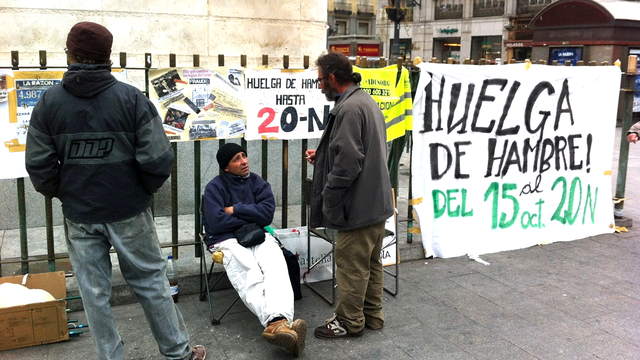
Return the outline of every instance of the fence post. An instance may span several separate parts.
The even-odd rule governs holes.
[[[25,195],[24,178],[16,178],[18,206],[19,226],[21,253],[21,260],[25,260],[21,264],[22,274],[28,273],[29,271],[28,257],[26,216]],[[19,70],[19,51],[11,51],[12,65],[12,70]]]
[[[281,213],[282,229],[288,228],[288,168],[289,146],[288,140],[282,140],[282,157],[283,155],[282,164],[282,202],[281,206],[282,208]],[[289,69],[289,56],[284,54],[283,59],[283,69]]]
[[[171,229],[172,237],[171,241],[174,246],[172,246],[172,255],[175,260],[179,259],[179,254],[177,245],[178,243],[178,229],[179,225],[178,220],[178,165],[178,150],[176,142],[171,142],[172,148],[175,156],[175,160],[173,164],[171,176]],[[176,54],[170,53],[169,56],[169,67],[176,67]]]
[[[242,68],[246,68],[247,66],[247,56],[245,55],[241,55],[240,58],[240,65]],[[245,138],[245,136],[242,136],[240,140],[241,144],[241,146],[245,149],[247,149],[247,141]],[[246,131],[246,126],[245,128],[245,133]]]
[[[301,173],[301,183],[303,187],[301,194],[301,225],[306,227],[307,215],[307,208],[306,204],[307,198],[307,187],[308,185],[306,180],[308,173],[307,174],[308,165],[305,156],[306,150],[308,150],[308,139],[304,138],[306,139],[302,139],[301,146]],[[303,59],[303,67],[305,70],[309,68],[310,64],[310,59],[309,55],[305,55]]]
[[[197,138],[194,142],[194,165],[193,169],[194,173],[194,240],[195,244],[194,249],[194,256],[198,258],[202,256],[201,248],[199,245],[200,240],[199,236],[201,225],[200,203],[201,193],[201,143]],[[198,54],[193,54],[193,67],[200,67],[200,59]]]
[[[267,180],[268,168],[268,140],[262,140],[262,177],[266,182]],[[264,66],[268,66],[268,55],[264,54],[262,56],[262,65]]]
[[[126,52],[120,52],[119,59],[120,63],[120,67],[124,69],[125,68],[126,68],[127,63]]]
[[[626,138],[626,133],[629,129],[632,123],[633,103],[638,56],[634,55],[630,55],[628,59],[626,72],[624,74],[624,86],[622,90],[623,94],[623,111],[622,131],[620,140],[620,144],[618,168],[615,197],[618,200],[614,207],[614,218],[619,219],[623,218],[623,212],[624,202],[619,200],[624,198],[625,194],[626,180],[629,148],[629,144]]]

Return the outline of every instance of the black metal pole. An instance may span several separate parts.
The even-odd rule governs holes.
[[[396,60],[399,55],[399,45],[400,47],[399,41],[400,23],[403,19],[400,7],[400,0],[395,0],[395,18],[393,19],[394,23],[394,40],[392,50],[392,55],[389,60],[391,62]]]

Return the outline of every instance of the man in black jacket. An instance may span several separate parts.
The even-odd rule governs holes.
[[[116,250],[122,274],[141,304],[161,353],[168,359],[204,359],[206,354],[203,346],[191,347],[183,318],[171,298],[164,262],[150,209],[152,196],[171,174],[174,155],[163,129],[160,118],[152,103],[136,88],[118,81],[112,76],[110,56],[113,36],[104,26],[90,22],[82,22],[73,26],[68,35],[66,52],[70,65],[61,82],[47,90],[34,107],[27,136],[26,167],[35,189],[47,197],[58,197],[62,204],[69,257],[73,267],[99,359],[122,359],[124,355],[123,343],[116,326],[110,304],[112,266],[109,253],[111,246]]]

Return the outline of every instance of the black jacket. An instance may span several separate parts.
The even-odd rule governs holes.
[[[101,223],[125,220],[143,211],[151,204],[152,196],[170,175],[174,159],[174,155],[155,107],[139,90],[134,87],[118,81],[112,76],[108,65],[92,65],[72,64],[64,75],[61,83],[48,89],[34,107],[28,130],[26,150],[26,168],[36,190],[44,195],[61,199],[64,217],[75,222],[86,223]]]

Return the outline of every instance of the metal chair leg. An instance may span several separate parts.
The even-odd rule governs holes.
[[[213,276],[213,272],[215,264],[213,261],[207,273],[207,268],[205,256],[208,252],[205,252],[205,246],[203,242],[202,247],[201,266],[200,264],[201,277],[200,282],[201,286],[200,301],[204,301],[206,299],[208,302],[210,314],[211,322],[212,325],[219,325],[221,320],[235,304],[240,299],[239,294],[235,299],[222,313],[219,317],[215,318],[211,295],[211,291],[219,282],[224,277],[224,272],[217,276],[214,282],[209,283]],[[202,280],[204,277],[204,285],[203,287]]]

